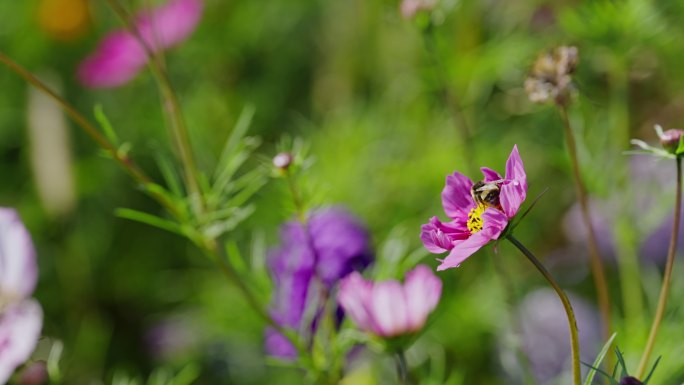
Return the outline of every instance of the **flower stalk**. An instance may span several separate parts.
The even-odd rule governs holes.
[[[408,384],[407,379],[408,381],[408,367],[404,351],[400,349],[396,353],[395,358],[396,356],[396,364],[399,382],[400,385],[404,385]]]
[[[560,286],[553,277],[533,254],[510,233],[506,237],[512,244],[522,252],[544,277],[556,292],[562,303],[568,319],[570,333],[572,356],[572,365],[573,385],[581,385],[580,355],[578,331],[576,323],[576,319],[570,302],[567,296]]]
[[[9,69],[17,74],[30,84],[54,100],[76,124],[82,128],[88,136],[92,138],[100,148],[110,156],[138,183],[143,186],[146,186],[154,183],[144,171],[138,167],[135,163],[125,152],[121,151],[104,136],[100,133],[96,127],[73,106],[48,86],[20,65],[2,53],[0,51],[0,62],[6,65]],[[179,214],[173,203],[164,195],[153,189],[145,189],[145,192],[165,208],[171,215],[177,218]]]
[[[677,155],[676,162],[676,169],[677,175],[674,219],[665,270],[658,303],[655,316],[650,331],[646,346],[636,373],[636,378],[643,378],[651,355],[654,347],[656,338],[664,315],[669,294],[671,277],[672,275],[678,239],[681,211],[682,179],[682,172],[681,157]]]
[[[185,180],[195,214],[203,214],[205,209],[202,195],[199,185],[198,171],[195,162],[188,132],[179,102],[164,67],[161,57],[152,50],[126,12],[117,0],[107,0],[108,4],[124,24],[126,28],[138,41],[145,51],[151,71],[155,76],[162,100],[163,109],[166,114],[169,130],[180,157],[181,163],[183,164]]]
[[[591,220],[589,207],[585,187],[581,177],[575,139],[572,130],[568,116],[567,106],[559,103],[558,107],[564,124],[566,142],[569,156],[571,160],[575,190],[580,206],[582,219],[587,232],[590,264],[595,287],[597,291],[598,303],[602,319],[602,329],[603,335],[606,339],[610,334],[611,326],[611,308],[608,287],[605,272],[597,243],[594,229]]]

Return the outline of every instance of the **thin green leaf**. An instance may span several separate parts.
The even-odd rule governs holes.
[[[204,234],[209,237],[217,237],[233,229],[241,222],[254,212],[255,206],[248,206],[236,209],[235,214],[230,218],[226,220],[215,223],[209,226],[204,230]]]
[[[179,197],[184,196],[181,179],[176,169],[172,164],[170,160],[166,156],[158,155],[157,158],[157,164],[162,175],[170,191],[175,195]]]
[[[94,116],[96,120],[102,128],[105,135],[112,144],[116,147],[118,147],[119,141],[118,137],[109,120],[106,116],[104,112],[101,104],[97,104],[94,108]]]
[[[246,274],[248,269],[247,266],[235,241],[231,240],[226,243],[226,253],[228,260],[230,264],[238,274]]]
[[[229,157],[225,163],[220,163],[217,169],[219,172],[218,176],[213,185],[213,190],[219,193],[224,192],[226,188],[233,176],[249,157],[252,153],[260,144],[260,140],[256,138],[247,138],[241,142],[237,147],[235,152]]]
[[[181,226],[174,222],[159,217],[154,215],[131,209],[124,208],[116,209],[115,214],[119,217],[135,221],[168,231],[174,233],[185,236],[185,234]]]
[[[659,356],[656,360],[653,367],[652,368],[647,376],[643,382],[644,385],[648,385],[647,384],[651,378],[662,357],[663,356]]]
[[[264,176],[259,176],[252,181],[249,185],[244,188],[238,193],[233,196],[227,203],[227,207],[238,207],[244,204],[257,192],[266,184],[267,180]]]
[[[583,385],[591,385],[596,373],[599,369],[595,369],[599,367],[605,356],[609,350],[613,342],[616,337],[617,333],[613,333],[612,335],[604,345],[597,356],[593,363],[590,367],[591,368]],[[610,377],[607,373],[603,372],[606,375]]]
[[[252,105],[248,105],[243,108],[237,122],[227,140],[225,144],[218,163],[219,166],[226,164],[231,156],[235,151],[235,149],[242,139],[250,126],[255,112],[255,107]],[[218,167],[214,176],[216,180],[222,171],[222,167]]]

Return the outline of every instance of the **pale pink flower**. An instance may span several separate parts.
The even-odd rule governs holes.
[[[35,347],[39,337],[42,325],[42,311],[40,306],[36,301],[29,298],[35,287],[37,276],[37,265],[35,259],[35,251],[28,233],[15,210],[0,207],[0,384],[6,383],[15,369],[29,358]]]
[[[393,337],[417,332],[423,328],[430,313],[436,308],[441,295],[442,283],[429,267],[421,264],[407,274],[403,285],[395,280],[377,282],[367,281],[357,272],[352,273],[341,282],[337,300],[346,313],[361,330],[383,337]]]
[[[135,36],[126,30],[118,29],[105,36],[96,50],[80,64],[77,75],[81,83],[88,87],[95,88],[104,88],[121,86],[134,78],[147,63],[148,58],[143,47]],[[140,13],[135,21],[135,26],[141,37],[152,52],[165,50],[179,44],[187,39],[195,29],[201,17],[203,6],[202,0],[171,0],[164,5],[153,10]]]

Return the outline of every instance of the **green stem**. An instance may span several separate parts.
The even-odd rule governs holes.
[[[287,180],[288,188],[291,194],[297,217],[302,224],[306,227],[306,215],[303,202],[298,190],[293,176],[290,170],[285,170],[285,176]]]
[[[73,121],[84,130],[84,132],[94,140],[98,146],[102,149],[118,163],[136,182],[144,186],[154,183],[134,162],[126,153],[118,150],[105,136],[100,133],[96,127],[73,106],[48,86],[37,78],[27,70],[2,53],[0,51],[0,61],[34,87],[54,100]],[[169,213],[175,217],[180,216],[174,204],[165,197],[164,195],[149,189],[145,189],[146,193],[163,206]]]
[[[184,174],[187,188],[196,214],[202,214],[204,210],[204,203],[198,181],[198,173],[193,154],[188,131],[177,96],[173,89],[161,59],[141,36],[135,25],[131,22],[127,12],[116,0],[107,0],[108,4],[122,21],[127,29],[133,34],[142,46],[148,58],[149,66],[156,79],[163,102],[163,107],[168,119],[171,135],[177,149],[184,168]]]
[[[397,351],[395,356],[396,360],[396,365],[399,383],[399,384],[404,385],[408,384],[408,367],[404,351],[400,349],[401,350]]]
[[[564,307],[568,320],[570,335],[572,355],[573,385],[581,385],[580,354],[578,332],[575,315],[570,302],[566,294],[552,276],[535,256],[510,233],[506,238],[522,252],[544,277],[556,292]]]
[[[564,124],[566,141],[568,152],[571,162],[576,195],[580,205],[583,223],[587,231],[591,270],[597,292],[598,303],[602,318],[602,329],[604,338],[610,337],[611,323],[611,316],[610,301],[608,287],[604,269],[596,239],[593,225],[591,221],[590,210],[586,193],[586,189],[582,181],[574,136],[572,130],[568,116],[567,107],[564,105],[559,105],[559,110]]]
[[[675,203],[674,223],[673,224],[666,265],[656,312],[650,331],[646,346],[636,373],[636,378],[642,378],[645,373],[655,342],[664,314],[669,294],[670,284],[673,269],[677,246],[679,230],[681,205],[682,185],[682,175],[681,158],[677,157],[676,161],[677,169],[677,181]]]

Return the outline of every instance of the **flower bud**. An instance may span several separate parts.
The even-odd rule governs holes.
[[[619,385],[643,385],[643,383],[634,377],[629,376],[621,379],[621,380],[619,383]]]
[[[659,135],[661,144],[664,149],[670,152],[674,153],[677,149],[681,138],[684,133],[684,130],[680,129],[670,129],[663,132]]]
[[[291,164],[293,160],[293,156],[288,152],[281,152],[274,157],[272,161],[274,166],[279,169],[283,171],[287,170]]]

